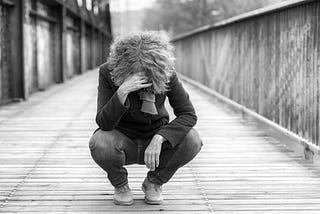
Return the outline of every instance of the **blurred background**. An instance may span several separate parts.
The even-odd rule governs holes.
[[[110,0],[110,9],[112,20],[112,28],[114,36],[142,30],[165,30],[172,36],[191,30],[198,27],[216,22],[256,9],[281,2],[286,1],[287,0],[141,0],[137,1],[131,0]]]
[[[282,0],[148,0],[1,0],[0,6],[0,106],[15,101],[19,101],[27,98],[36,91],[45,90],[50,86],[58,83],[62,83],[76,75],[84,73],[89,69],[95,68],[107,60],[110,43],[115,36],[143,30],[159,30],[166,31],[171,37],[205,25],[210,24],[265,6],[282,2]]]

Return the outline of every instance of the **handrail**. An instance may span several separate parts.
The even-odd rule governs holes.
[[[15,6],[15,2],[14,2],[11,0],[0,0],[0,5],[10,6],[8,7],[12,6]]]
[[[242,21],[248,19],[272,13],[279,11],[297,6],[304,4],[309,3],[313,1],[318,1],[316,0],[290,0],[282,2],[276,4],[250,11],[246,13],[235,16],[221,21],[203,26],[187,32],[174,36],[171,40],[172,42],[186,38],[206,31],[232,24],[233,23]]]

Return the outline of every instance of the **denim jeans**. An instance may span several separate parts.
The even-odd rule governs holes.
[[[127,171],[124,166],[132,164],[144,164],[144,153],[152,138],[142,139],[131,139],[117,130],[107,131],[98,130],[94,133],[89,142],[89,146],[91,153],[91,155],[94,160],[107,174],[108,178],[113,186],[118,188],[128,184]],[[195,129],[191,129],[183,140],[173,148],[169,142],[165,141],[162,145],[160,156],[160,162],[158,167],[153,171],[148,172],[147,177],[150,182],[159,184],[161,185],[169,181],[170,179],[178,169],[193,159],[199,152],[202,146],[202,142],[196,130]]]

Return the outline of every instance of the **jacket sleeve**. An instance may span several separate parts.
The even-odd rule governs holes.
[[[122,117],[129,107],[129,101],[128,98],[123,106],[120,101],[117,93],[112,90],[112,82],[110,78],[108,73],[107,75],[108,70],[104,69],[101,67],[99,71],[99,83],[98,88],[97,107],[96,122],[100,129],[105,131],[109,131],[116,127]]]
[[[186,135],[190,130],[197,122],[197,117],[193,106],[189,98],[189,96],[178,79],[176,74],[174,74],[171,79],[169,86],[170,88],[167,94],[170,104],[173,109],[176,118],[169,123],[169,124],[164,126],[156,133],[162,136],[171,143],[172,147],[175,147]]]

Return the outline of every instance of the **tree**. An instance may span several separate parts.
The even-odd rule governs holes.
[[[180,33],[184,31],[189,30],[207,23],[203,17],[208,16],[209,18],[208,9],[204,7],[206,0],[174,0],[176,1],[168,0],[158,0],[154,8],[148,9],[144,21],[144,27],[148,29],[158,30],[163,29],[167,31],[171,34],[175,34]]]
[[[282,1],[284,0],[157,0],[155,6],[152,8],[147,10],[145,16],[143,25],[145,29],[154,30],[166,30],[171,35],[176,35],[196,28],[208,24],[222,20],[227,18],[233,16],[271,4]]]

